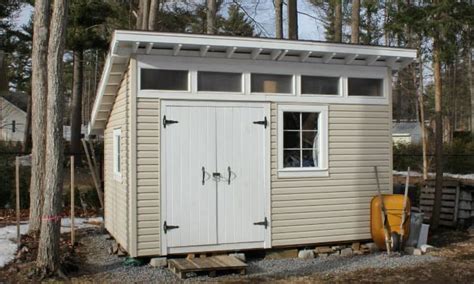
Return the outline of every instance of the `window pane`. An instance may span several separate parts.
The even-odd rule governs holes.
[[[301,166],[300,159],[300,151],[298,150],[285,150],[284,153],[284,167],[287,168],[295,167],[299,167]]]
[[[251,92],[270,93],[292,93],[292,75],[262,74],[251,74]]]
[[[120,144],[120,140],[121,136],[117,136],[117,154],[116,152],[117,158],[117,172],[121,172],[120,167],[121,167],[121,163],[120,159],[121,157],[120,153],[121,155]]]
[[[302,113],[302,124],[303,130],[317,130],[318,128],[318,113]]]
[[[298,112],[284,112],[284,121],[283,126],[284,130],[299,130],[300,128],[300,113]]]
[[[315,131],[304,131],[302,135],[303,139],[302,144],[303,144],[303,148],[310,148],[317,147],[317,145],[318,145],[316,140],[317,138],[317,132]]]
[[[383,79],[374,79],[354,78],[348,78],[348,96],[383,96]]]
[[[141,89],[168,90],[173,90],[188,91],[188,71],[180,70],[171,70],[149,69],[141,69]]]
[[[300,148],[300,132],[298,131],[285,131],[284,134],[284,148]]]
[[[338,94],[339,78],[335,77],[331,77],[309,76],[301,76],[301,82],[302,94],[319,94],[336,95]]]
[[[234,92],[242,92],[242,74],[238,73],[209,72],[198,72],[198,91],[211,91]]]
[[[317,165],[317,155],[315,150],[303,150],[303,167],[316,167]]]

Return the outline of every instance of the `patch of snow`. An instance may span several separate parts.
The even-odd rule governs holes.
[[[468,174],[458,174],[444,173],[443,176],[446,177],[456,178],[457,179],[474,180],[474,173]],[[403,176],[407,176],[407,171],[395,171],[394,169],[393,173],[394,175]],[[418,176],[416,177],[422,176],[422,174],[414,171],[410,171],[409,175],[413,177]],[[428,176],[433,177],[435,176],[435,173],[428,173]]]
[[[16,239],[17,229],[16,225],[12,226],[7,226],[0,229],[0,268],[1,268],[14,259],[17,249]],[[25,234],[28,230],[28,224],[21,224],[20,227],[20,233]]]
[[[12,225],[0,228],[0,268],[4,267],[7,264],[14,259],[17,250],[16,237],[17,231],[16,225]],[[103,217],[99,217],[97,218],[75,218],[74,223],[76,229],[80,229],[93,227],[97,226],[97,223],[103,223]],[[61,218],[61,233],[67,233],[71,231],[71,222],[70,218]],[[20,225],[20,234],[26,234],[29,226],[27,222]]]

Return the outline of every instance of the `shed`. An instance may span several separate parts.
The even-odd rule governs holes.
[[[89,126],[89,134],[100,133],[104,135],[105,227],[132,257],[200,252],[263,249],[286,246],[302,246],[326,242],[350,241],[370,238],[369,215],[370,200],[376,193],[376,182],[373,166],[378,166],[382,191],[387,193],[392,191],[391,88],[392,73],[413,61],[417,51],[407,49],[307,41],[134,31],[116,31],[111,42]]]

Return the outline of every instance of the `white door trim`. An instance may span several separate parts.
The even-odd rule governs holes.
[[[161,255],[166,255],[170,253],[181,253],[201,251],[234,250],[238,249],[271,248],[271,232],[272,228],[271,209],[271,162],[270,158],[271,152],[271,143],[270,139],[271,131],[271,118],[270,103],[262,102],[239,102],[217,101],[195,101],[191,100],[187,101],[179,100],[160,100],[160,118],[159,122],[161,126],[163,116],[166,115],[166,108],[169,106],[206,106],[227,107],[231,106],[250,107],[256,107],[263,108],[268,124],[265,130],[265,155],[264,159],[265,175],[264,185],[265,195],[265,214],[269,223],[268,227],[265,231],[265,238],[262,246],[262,242],[256,243],[245,243],[227,244],[204,246],[191,246],[180,248],[168,248],[166,236],[163,230],[163,223],[166,219],[167,206],[166,202],[167,198],[166,191],[166,178],[167,174],[166,169],[166,155],[163,154],[166,148],[165,139],[162,139],[163,127],[160,127],[160,188],[160,247]]]

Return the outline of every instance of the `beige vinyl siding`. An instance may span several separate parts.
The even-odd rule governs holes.
[[[128,250],[128,238],[129,234],[128,217],[129,204],[128,200],[129,188],[128,178],[129,168],[129,157],[128,153],[129,133],[129,77],[127,72],[124,76],[117,93],[117,96],[104,131],[104,186],[105,204],[104,209],[105,225],[106,229],[110,232],[121,246]],[[121,181],[117,180],[114,175],[113,162],[113,130],[121,128],[121,167]]]
[[[160,127],[160,114],[159,99],[137,98],[136,124],[137,139],[136,153],[137,161],[137,171],[136,175],[137,181],[137,251],[138,256],[155,255],[160,255],[160,154],[160,141],[159,137]]]
[[[277,137],[277,103],[272,103],[271,153],[272,177],[271,211],[272,215],[272,246],[298,245],[325,242],[347,241],[370,238],[370,230],[369,223],[370,215],[369,208],[371,199],[377,192],[373,166],[378,166],[381,188],[385,191],[391,191],[391,141],[390,126],[391,114],[389,105],[329,105],[329,126],[329,177],[295,178],[278,178],[277,160],[278,156]]]

